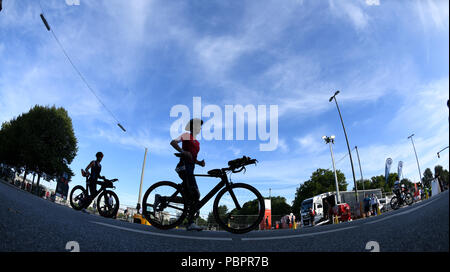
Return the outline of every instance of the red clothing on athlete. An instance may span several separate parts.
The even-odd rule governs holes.
[[[187,133],[184,133],[175,140],[178,142],[182,141],[182,149],[191,153],[194,161],[193,162],[194,164],[197,158],[197,155],[200,149],[200,145],[199,143],[190,133],[186,132]]]

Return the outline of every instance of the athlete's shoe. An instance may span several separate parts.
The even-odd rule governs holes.
[[[191,223],[191,224],[187,226],[186,230],[189,231],[194,231],[192,230],[199,231],[203,230],[203,228],[199,226],[194,223]]]

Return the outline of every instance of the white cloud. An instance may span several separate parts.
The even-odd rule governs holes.
[[[308,134],[304,136],[299,138],[295,139],[300,146],[300,152],[304,152],[311,153],[311,155],[315,155],[327,149],[327,146],[321,137],[324,135],[320,136],[317,134]]]
[[[418,0],[415,2],[414,9],[419,15],[420,20],[425,29],[435,28],[439,30],[448,31],[449,23],[449,1],[436,1],[430,0],[424,1]]]
[[[208,74],[214,74],[215,76],[219,76],[228,71],[228,70],[233,63],[241,54],[250,49],[250,45],[243,40],[238,38],[228,37],[221,37],[217,38],[207,37],[200,40],[195,46],[195,50],[198,55],[200,63],[204,66],[205,70]]]
[[[354,2],[350,1],[338,1],[330,0],[329,5],[331,12],[336,16],[350,21],[354,26],[358,30],[362,30],[366,28],[368,24],[370,18],[358,4]]]
[[[380,4],[380,0],[365,0],[365,3],[370,6],[379,6]]]

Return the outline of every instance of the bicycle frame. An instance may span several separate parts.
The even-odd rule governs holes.
[[[195,211],[199,210],[212,198],[223,188],[229,188],[231,184],[228,180],[228,178],[225,172],[228,169],[222,169],[223,173],[220,177],[221,181],[205,196],[198,202],[195,205]],[[230,187],[229,192],[238,210],[241,208],[239,203],[238,202],[234,193]],[[178,184],[178,189],[169,197],[169,201],[174,198],[175,198],[178,193],[182,190],[183,190],[182,185],[182,184]],[[205,174],[194,174],[194,176],[201,177],[218,177],[214,176]],[[178,207],[170,206],[171,205],[168,206],[176,209],[180,209]]]
[[[95,198],[103,192],[108,188],[106,183],[108,183],[105,181],[99,185],[101,185],[101,186],[99,190],[96,190],[96,193],[93,195],[91,195],[90,189],[88,185],[88,178],[90,177],[86,177],[86,188],[85,186],[86,191],[88,194],[89,204],[86,205],[89,206]],[[111,188],[115,188],[114,186]],[[105,196],[107,197],[106,194]]]

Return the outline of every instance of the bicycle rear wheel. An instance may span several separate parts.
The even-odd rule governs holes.
[[[411,193],[406,193],[405,196],[405,201],[407,205],[412,205],[413,203],[413,198]]]
[[[399,207],[399,202],[397,196],[395,196],[391,199],[390,204],[391,208],[394,210],[398,209]]]
[[[74,210],[80,210],[84,208],[84,201],[85,201],[87,196],[88,196],[86,189],[82,186],[81,185],[77,185],[71,190],[69,198],[70,200],[70,204]]]
[[[214,202],[213,211],[215,219],[221,228],[232,233],[240,234],[248,232],[257,228],[262,221],[264,216],[265,208],[264,199],[257,189],[247,184],[241,183],[231,184],[228,188],[222,189],[218,194]]]
[[[180,186],[170,181],[160,181],[153,185],[145,192],[142,203],[142,213],[149,223],[153,226],[160,229],[164,229],[164,230],[173,228],[181,224],[186,216],[188,208],[187,204]]]
[[[97,201],[97,209],[100,215],[104,217],[110,218],[115,217],[117,213],[119,208],[119,199],[117,195],[112,191],[106,190],[99,195]]]

